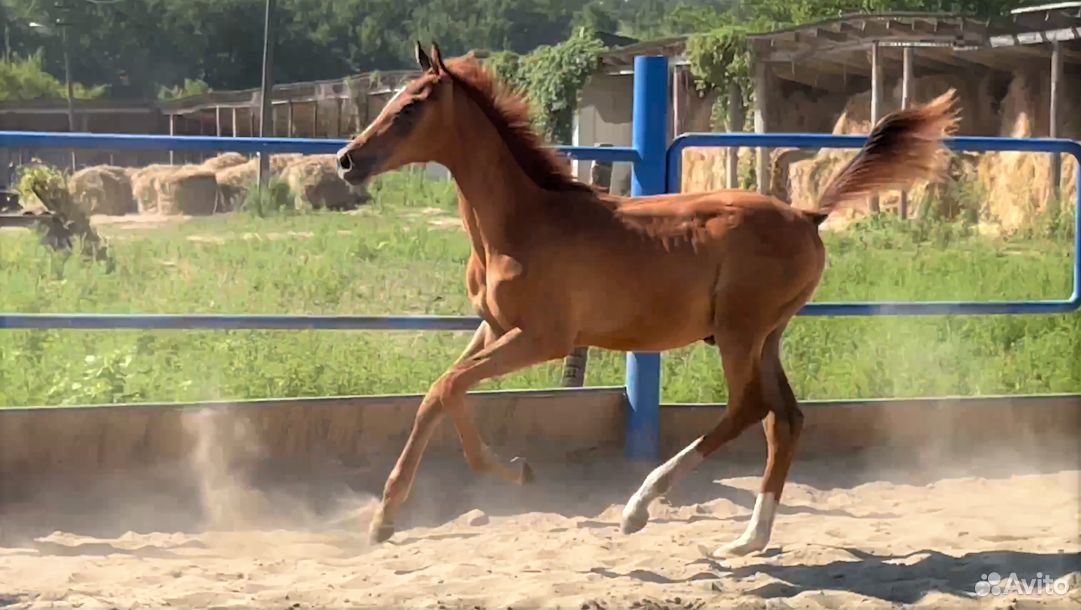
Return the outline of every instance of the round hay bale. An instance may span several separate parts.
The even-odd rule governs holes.
[[[131,176],[131,184],[133,196],[136,202],[139,213],[144,214],[158,213],[158,198],[157,183],[160,177],[176,169],[175,167],[165,164],[155,164],[147,166],[136,171]]]
[[[308,209],[352,210],[371,199],[366,190],[352,187],[337,175],[335,155],[310,155],[288,165],[281,173],[281,177],[288,185],[295,196],[295,208],[300,209]]]
[[[258,174],[258,158],[253,158],[242,163],[215,172],[221,196],[222,206],[225,210],[234,210],[239,208],[251,187],[256,182]],[[278,176],[292,163],[303,160],[304,155],[297,153],[271,155],[270,160],[271,176]]]
[[[68,183],[68,189],[75,204],[86,214],[115,215],[124,215],[137,212],[138,208],[133,197],[131,180],[123,168],[103,165],[84,168],[71,176]]]
[[[135,175],[132,180],[133,190],[139,205],[140,212],[168,215],[208,215],[221,210],[218,184],[214,173],[197,166],[149,166]]]
[[[305,155],[298,153],[285,153],[283,154],[271,155],[270,160],[270,165],[272,174],[277,175],[281,174],[285,168],[294,163],[304,159]],[[257,163],[259,159],[252,159],[253,162]]]
[[[156,183],[158,212],[167,215],[179,214],[188,215],[209,215],[221,210],[219,203],[219,189],[214,172],[196,167],[185,166],[177,169],[176,171],[162,174]]]
[[[201,165],[202,168],[210,171],[216,172],[246,163],[250,160],[245,155],[234,152],[226,152],[206,160]]]
[[[252,184],[256,181],[257,174],[256,165],[250,161],[243,164],[235,166],[216,172],[216,177],[222,200],[222,205],[225,210],[234,210],[239,208]]]

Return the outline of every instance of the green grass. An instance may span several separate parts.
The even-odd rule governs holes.
[[[106,228],[116,260],[115,272],[46,250],[27,232],[0,235],[0,310],[8,312],[422,314],[470,314],[463,281],[468,245],[457,225],[438,227],[433,220],[455,218],[453,187],[400,174],[387,177],[372,189],[378,203],[358,213],[244,214],[207,218],[153,229]],[[469,333],[324,331],[0,331],[0,405],[45,405],[422,392],[462,350]],[[796,319],[786,334],[784,357],[791,382],[800,398],[840,398],[1076,391],[1081,384],[1077,315],[975,317]],[[841,235],[826,235],[829,264],[817,301],[1065,298],[1070,292],[1071,240],[1061,233],[1008,241],[975,237],[951,224],[875,222]],[[726,391],[715,349],[699,344],[664,355],[664,397],[668,402],[724,401]],[[592,350],[587,375],[588,385],[618,385],[623,381],[623,354]],[[483,389],[558,386],[559,362],[485,383]]]

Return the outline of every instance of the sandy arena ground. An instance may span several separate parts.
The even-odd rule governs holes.
[[[270,487],[233,474],[203,469],[191,480],[179,480],[174,473],[91,481],[5,507],[0,515],[0,608],[248,607],[561,608],[739,608],[1034,607],[1077,608],[1081,603],[1078,583],[1081,567],[1081,471],[1074,465],[1019,465],[1006,459],[977,460],[944,468],[851,458],[798,462],[768,550],[758,556],[712,560],[706,552],[739,535],[749,516],[762,463],[713,459],[653,509],[651,525],[630,537],[618,533],[618,512],[641,478],[613,456],[588,456],[575,462],[534,462],[538,483],[523,489],[480,479],[468,472],[459,455],[428,455],[409,505],[411,519],[388,544],[370,548],[363,533],[388,462],[361,472],[323,472],[320,481],[301,474]],[[1040,580],[1032,594],[974,595],[978,584],[990,572]]]

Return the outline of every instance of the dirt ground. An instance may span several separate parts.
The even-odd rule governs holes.
[[[60,484],[0,508],[0,608],[159,607],[647,608],[1024,607],[1075,608],[1081,603],[1081,469],[1070,463],[1027,464],[992,457],[944,466],[847,457],[797,462],[776,521],[773,540],[765,552],[745,558],[711,558],[709,550],[738,536],[750,515],[762,463],[712,459],[652,509],[653,520],[643,531],[627,536],[618,531],[619,511],[642,478],[616,456],[597,456],[578,462],[534,462],[538,482],[522,489],[476,477],[454,453],[428,455],[408,506],[409,516],[390,543],[372,547],[366,541],[366,524],[390,460],[363,471],[296,474],[269,482],[208,467],[207,457],[179,469]]]

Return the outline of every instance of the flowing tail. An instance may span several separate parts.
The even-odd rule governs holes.
[[[941,140],[956,130],[958,119],[955,107],[956,91],[952,89],[926,104],[889,113],[879,121],[856,156],[833,177],[820,196],[817,209],[805,212],[817,225],[822,223],[833,211],[846,204],[880,190],[904,188],[921,179],[933,180],[940,178],[946,167],[947,151]]]

